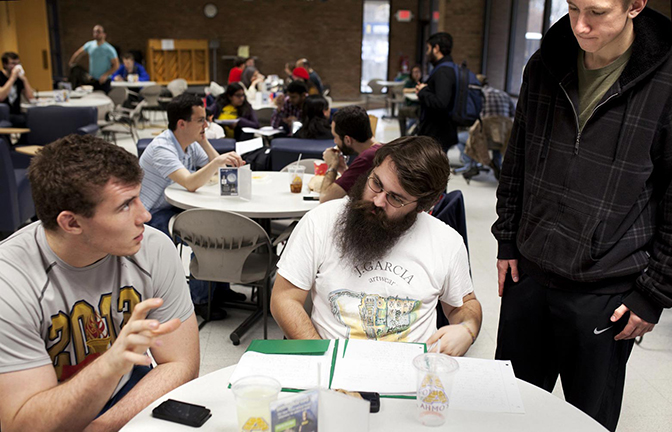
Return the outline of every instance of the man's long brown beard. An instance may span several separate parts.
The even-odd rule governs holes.
[[[376,261],[384,257],[398,241],[413,225],[417,218],[417,211],[413,211],[399,219],[395,220],[389,219],[382,208],[377,207],[371,202],[362,200],[363,193],[366,186],[367,177],[362,175],[351,189],[350,194],[350,199],[338,219],[336,226],[336,241],[341,253],[341,257],[353,266]]]

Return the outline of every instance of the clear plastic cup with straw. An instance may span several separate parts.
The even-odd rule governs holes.
[[[299,164],[303,154],[300,154],[298,159],[296,163],[289,166],[288,169],[289,180],[290,190],[293,193],[301,193],[303,186],[303,180],[305,172],[305,167]]]
[[[413,360],[413,364],[416,369],[417,388],[416,399],[418,418],[421,423],[426,426],[439,426],[445,423],[451,395],[453,381],[459,369],[459,363],[450,356],[436,352],[429,352],[418,356]]]

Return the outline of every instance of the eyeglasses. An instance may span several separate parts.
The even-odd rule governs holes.
[[[386,200],[392,207],[396,208],[400,208],[413,203],[418,200],[406,202],[396,194],[388,192],[384,190],[382,185],[378,179],[374,175],[368,176],[367,183],[368,187],[376,194],[384,192],[386,196]]]
[[[244,98],[245,96],[245,94],[243,93],[234,93],[232,96],[240,98]]]

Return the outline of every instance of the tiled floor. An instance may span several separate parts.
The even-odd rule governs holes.
[[[635,346],[629,364],[619,432],[672,432],[672,313],[666,311],[654,331],[646,335],[641,345]],[[467,355],[472,357],[493,358],[495,349],[499,306],[499,298],[497,294],[497,277],[495,267],[496,243],[490,232],[490,227],[495,219],[495,194],[497,183],[492,174],[480,174],[468,186],[461,176],[454,176],[449,183],[449,189],[462,191],[465,197],[471,265],[476,294],[483,306],[484,318],[481,334]],[[200,333],[201,351],[201,375],[236,363],[251,340],[263,336],[261,325],[257,324],[243,339],[239,347],[233,346],[228,335],[243,319],[247,312],[239,310],[230,310],[228,318],[223,321],[208,323]],[[388,142],[400,135],[397,121],[380,119],[375,136],[382,142]],[[269,338],[282,338],[282,332],[271,319],[269,330]],[[135,154],[135,145],[129,139],[119,140],[120,144]],[[457,163],[459,155],[455,149],[448,153],[451,161]],[[154,130],[141,130],[142,137],[151,137]],[[562,398],[562,392],[559,383],[554,394]],[[383,110],[373,110],[372,113],[380,117]]]

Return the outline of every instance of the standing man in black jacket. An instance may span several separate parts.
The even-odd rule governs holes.
[[[569,14],[558,21],[545,35],[540,50],[533,55],[526,66],[511,137],[501,173],[497,205],[498,219],[492,229],[498,241],[499,292],[502,298],[496,359],[511,359],[516,376],[551,392],[560,374],[566,400],[596,419],[609,430],[616,430],[622,400],[626,365],[635,338],[652,330],[664,308],[672,307],[672,102],[672,27],[669,19],[645,7],[648,0],[568,0]]]
[[[452,122],[450,114],[455,92],[456,78],[453,68],[445,66],[441,67],[444,63],[452,62],[451,54],[453,43],[452,35],[444,32],[433,34],[427,41],[427,58],[433,64],[433,69],[426,83],[420,83],[416,86],[416,90],[421,108],[420,122],[418,128],[418,134],[435,138],[441,145],[446,153],[450,147],[458,142],[456,125]]]

